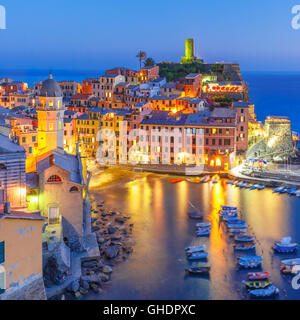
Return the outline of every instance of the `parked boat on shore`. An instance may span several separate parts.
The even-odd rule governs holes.
[[[205,236],[209,236],[211,231],[211,229],[209,228],[207,229],[205,229],[197,230],[196,234],[198,237]]]

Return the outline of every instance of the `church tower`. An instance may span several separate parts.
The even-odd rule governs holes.
[[[56,81],[52,76],[51,72],[49,75],[49,79],[43,81],[38,99],[37,111],[38,117],[38,154],[41,155],[47,152],[57,148],[63,148],[63,129],[64,107],[62,101],[62,93],[60,87]]]

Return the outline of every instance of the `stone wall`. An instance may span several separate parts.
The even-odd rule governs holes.
[[[0,300],[47,300],[44,284],[43,279],[40,275],[38,278],[34,278],[29,281],[28,281],[21,286],[10,290],[4,293],[0,296]]]

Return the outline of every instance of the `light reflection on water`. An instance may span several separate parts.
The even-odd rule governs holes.
[[[300,199],[284,195],[274,194],[271,189],[259,191],[255,190],[241,189],[226,184],[224,179],[217,184],[208,183],[202,184],[183,182],[173,184],[167,183],[170,177],[151,174],[140,174],[136,179],[127,183],[121,184],[107,190],[96,192],[98,198],[105,200],[106,206],[118,209],[131,216],[131,221],[134,225],[134,231],[133,235],[135,242],[134,252],[128,261],[114,267],[112,286],[99,296],[91,295],[87,298],[98,299],[241,299],[246,297],[245,291],[242,290],[241,281],[246,279],[247,271],[236,271],[236,264],[237,255],[233,250],[233,240],[228,237],[219,221],[218,211],[221,205],[229,205],[238,206],[242,211],[243,217],[250,226],[249,230],[257,237],[257,254],[263,255],[263,269],[271,272],[273,283],[281,289],[287,289],[288,297],[282,292],[278,298],[300,299],[299,292],[291,289],[289,282],[291,278],[284,278],[279,271],[280,260],[291,256],[274,256],[271,250],[272,243],[282,237],[290,235],[300,244],[300,237],[296,224],[300,226],[299,213]],[[209,255],[208,261],[203,263],[211,265],[211,271],[210,278],[186,277],[184,271],[185,267],[190,264],[186,260],[184,248],[192,244],[207,244]],[[187,219],[187,212],[191,209],[187,203],[190,201],[204,213],[206,221],[212,221],[212,231],[209,238],[196,238],[195,233],[195,221]]]

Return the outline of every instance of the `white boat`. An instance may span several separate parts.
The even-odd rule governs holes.
[[[211,222],[199,222],[201,223],[196,223],[196,227],[202,228],[211,227]]]
[[[207,175],[205,176],[202,178],[201,178],[200,182],[205,183],[209,181],[210,177]]]
[[[201,245],[197,246],[191,246],[186,248],[185,250],[187,254],[190,253],[201,252],[205,251],[206,247],[206,245]]]
[[[300,258],[296,258],[294,259],[290,259],[282,260],[281,263],[282,265],[286,265],[293,266],[300,265]]]
[[[292,193],[292,194],[298,196],[296,197],[300,197],[300,189],[297,190],[293,192]]]

